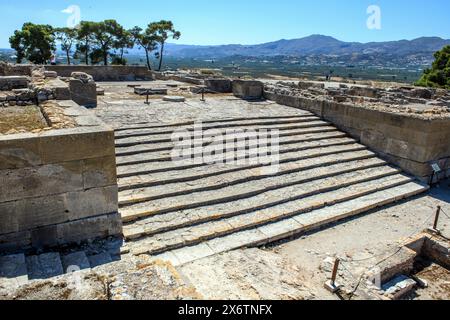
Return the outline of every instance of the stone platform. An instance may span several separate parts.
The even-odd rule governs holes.
[[[121,234],[122,230],[117,208],[117,188],[113,130],[92,114],[72,101],[49,102],[40,106],[47,122],[46,127],[27,133],[0,135],[0,222],[0,252],[43,248],[63,245],[91,239]]]

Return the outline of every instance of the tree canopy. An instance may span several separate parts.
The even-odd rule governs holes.
[[[166,41],[170,38],[177,40],[181,37],[181,33],[175,30],[172,21],[162,20],[161,21],[148,24],[147,32],[152,35],[157,43],[159,44],[160,50],[157,56],[159,59],[159,64],[158,71],[160,71],[162,66],[163,60],[164,49]]]
[[[150,60],[150,53],[157,49],[157,42],[154,34],[152,34],[148,27],[145,31],[141,28],[137,26],[130,30],[130,32],[133,37],[136,44],[145,51],[146,57],[147,66],[149,70],[152,70],[152,68]]]
[[[157,22],[150,23],[145,30],[139,27],[127,30],[115,20],[110,19],[101,22],[83,21],[75,28],[54,28],[48,25],[38,25],[31,23],[26,23],[21,30],[16,30],[10,41],[11,47],[16,50],[18,64],[26,59],[37,64],[46,64],[56,50],[56,41],[59,43],[66,56],[67,64],[71,64],[71,57],[81,60],[86,64],[101,64],[108,65],[109,62],[123,65],[127,63],[124,54],[136,45],[143,49],[146,55],[148,68],[152,70],[150,58],[153,51],[157,59],[159,59],[158,70],[162,67],[165,43],[169,39],[180,39],[181,33],[176,31],[172,22],[164,20]]]
[[[45,64],[51,57],[56,48],[54,30],[50,25],[41,25],[30,23],[25,23],[21,30],[16,30],[9,40],[11,47],[17,52],[17,63],[21,63],[25,58],[36,64]]]
[[[70,54],[77,38],[77,31],[76,29],[68,28],[59,28],[55,30],[56,40],[58,40],[59,41],[61,45],[61,49],[66,53],[67,64],[71,65],[71,61]]]
[[[431,68],[425,70],[423,75],[419,81],[415,84],[421,86],[450,89],[450,46],[447,46],[434,54],[435,60],[433,63]]]

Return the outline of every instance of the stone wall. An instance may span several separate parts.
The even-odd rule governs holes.
[[[233,80],[232,85],[232,90],[234,95],[243,99],[250,100],[261,99],[263,95],[264,87],[263,83],[259,81],[249,80]]]
[[[95,81],[137,81],[144,80],[149,81],[153,79],[151,71],[149,71],[147,67],[143,66],[105,66],[65,65],[55,65],[57,66],[48,65],[44,67],[48,71],[55,71],[61,77],[70,77],[73,72],[83,72],[92,76]]]
[[[114,132],[86,110],[72,101],[60,101],[57,106],[76,123],[76,127],[67,129],[54,129],[36,133],[26,133],[0,136],[0,211],[0,252],[56,246],[97,238],[122,234],[121,220],[118,211],[118,190],[117,186],[114,138]]]
[[[378,153],[387,160],[399,166],[406,171],[414,175],[423,181],[428,182],[432,173],[431,163],[437,162],[444,171],[437,179],[441,179],[450,176],[450,144],[448,139],[450,135],[450,119],[446,118],[425,119],[403,114],[398,114],[360,107],[353,105],[317,99],[283,95],[265,91],[265,98],[283,105],[309,110],[324,119],[332,123]]]
[[[35,65],[27,64],[11,64],[3,62],[0,62],[0,76],[31,76],[33,71],[36,67]]]

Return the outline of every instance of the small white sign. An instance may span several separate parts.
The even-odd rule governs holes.
[[[432,168],[436,174],[437,173],[438,173],[442,171],[440,167],[437,163],[433,163],[435,164],[432,164]]]

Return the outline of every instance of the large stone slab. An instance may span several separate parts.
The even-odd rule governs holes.
[[[231,93],[232,91],[232,83],[230,79],[218,79],[212,78],[210,79],[206,79],[205,82],[205,86],[210,90],[216,93]]]
[[[29,83],[30,83],[30,78],[26,76],[0,76],[0,90],[4,91],[7,90],[18,89],[23,88],[27,88]]]
[[[75,72],[71,74],[71,78],[69,82],[69,86],[71,95],[71,99],[77,103],[82,106],[89,107],[97,107],[97,86],[95,82],[91,76],[81,72]]]
[[[27,262],[27,267],[30,281],[31,280],[46,279],[58,276],[64,273],[59,253],[48,253],[34,256],[30,256],[26,258]]]
[[[120,217],[117,213],[118,208],[114,135],[112,130],[82,107],[70,100],[57,102],[57,106],[64,117],[78,124],[75,128],[49,130],[38,133],[27,133],[0,136],[0,221],[0,251],[5,252],[23,249],[49,247],[103,237],[122,234],[122,226]]]
[[[263,98],[263,91],[264,87],[263,83],[259,81],[249,80],[234,80],[232,83],[233,94],[237,97],[248,100],[257,100]]]

